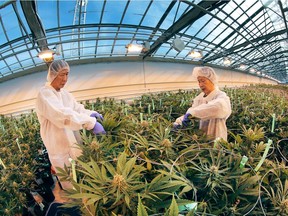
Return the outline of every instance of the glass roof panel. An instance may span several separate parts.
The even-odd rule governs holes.
[[[253,15],[262,5],[261,1],[254,0],[250,0],[248,1],[244,1],[243,3],[243,7],[241,8],[247,8],[247,10],[245,10],[245,12],[249,18],[250,17],[253,16]]]
[[[180,0],[179,2],[178,2],[174,5],[167,15],[167,16],[163,22],[160,26],[161,29],[166,29],[168,28],[180,18],[187,10],[190,6],[185,4],[181,4]],[[167,5],[160,5],[154,6],[159,9],[156,10],[158,11],[160,9],[164,11],[164,7],[165,8],[166,8],[168,4],[167,2]],[[163,12],[160,13],[162,17],[162,14]],[[163,2],[160,3],[163,4]],[[163,9],[161,9],[162,7]]]
[[[223,65],[222,57],[226,56],[231,57],[234,61],[231,68],[237,67],[238,61],[242,60],[247,64],[251,64],[246,68],[260,68],[284,82],[288,82],[287,75],[288,44],[287,37],[287,18],[282,16],[287,13],[288,1],[254,0],[231,0],[227,2],[221,1],[183,1],[141,0],[133,1],[97,0],[93,1],[81,0],[57,1],[35,1],[37,12],[41,20],[39,25],[43,25],[44,32],[34,26],[29,26],[25,15],[31,15],[31,11],[24,15],[20,1],[0,1],[0,58],[0,72],[5,75],[13,74],[12,78],[33,67],[46,64],[37,57],[37,53],[46,46],[54,51],[60,43],[63,51],[54,58],[61,58],[79,60],[89,58],[143,56],[190,60],[189,51],[196,48],[203,51],[204,56],[201,60],[203,64],[208,63]],[[157,46],[153,51],[144,53],[127,53],[126,45],[133,42],[141,45],[144,41],[149,42],[150,46]],[[180,53],[171,46],[176,35],[185,42],[185,47]],[[46,34],[47,43],[39,44],[39,37]],[[278,68],[276,73],[270,68]],[[31,34],[32,28],[36,35]],[[191,16],[185,16],[188,12]]]
[[[102,23],[114,23],[118,24],[121,23],[123,14],[127,3],[127,1],[123,1],[125,0],[121,1],[117,1],[117,3],[114,1],[107,1],[105,5],[104,11],[103,12],[103,16]],[[95,24],[95,21],[94,22]]]
[[[0,40],[2,41],[6,41],[8,37],[8,40],[12,40],[17,38],[22,34],[20,30],[18,22],[13,22],[12,24],[11,20],[17,20],[17,18],[12,8],[13,7],[9,7],[12,9],[6,12],[8,13],[1,13],[1,11],[0,9],[1,21],[2,24],[11,22],[10,23],[10,25],[1,25],[0,32]]]
[[[101,19],[102,11],[103,13],[102,9],[104,5],[104,2],[102,1],[89,1],[87,7],[88,5],[88,9],[86,11],[86,18],[85,23],[87,24],[100,23]],[[75,2],[74,0],[73,3],[73,9],[71,6],[71,11],[74,15]],[[66,4],[62,5],[65,6],[65,5]]]
[[[144,18],[142,24],[144,26],[155,27],[163,15],[168,5],[169,5],[167,1],[153,1],[153,2],[150,7],[146,14],[144,14]],[[168,19],[165,19],[162,25],[161,24],[161,28],[165,28],[163,29],[170,27],[170,26],[173,21],[172,17]]]
[[[42,1],[41,4],[37,4],[36,7],[36,11],[38,14],[44,27],[48,29],[58,27],[57,9],[57,5],[58,1]],[[62,18],[66,19],[66,23],[68,20],[67,18],[71,17],[71,14],[69,17],[69,12],[66,11],[69,6],[67,4],[66,10],[63,8],[61,8],[65,10],[61,10],[61,18]],[[49,13],[41,13],[39,12],[44,11],[48,9],[49,7]],[[71,8],[72,13],[73,15],[73,9]],[[50,15],[53,14],[52,16]]]
[[[145,14],[146,9],[150,3],[151,2],[145,1],[131,1],[129,4],[127,11],[123,20],[123,23],[138,25],[139,25],[142,19]]]
[[[194,35],[199,38],[204,38],[208,33],[209,35],[209,29],[206,28],[206,26],[208,22],[211,18],[211,16],[209,15],[204,15],[204,16],[194,22],[190,28],[188,29],[186,33],[189,34]],[[201,28],[201,32],[200,30]]]

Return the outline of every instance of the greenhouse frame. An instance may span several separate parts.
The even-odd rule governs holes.
[[[176,216],[205,215],[209,216],[244,215],[288,215],[288,87],[288,0],[280,0],[76,0],[0,0],[0,195],[0,215],[15,216],[69,215],[100,216],[122,215],[129,216]]]

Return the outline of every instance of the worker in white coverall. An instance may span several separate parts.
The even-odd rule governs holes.
[[[218,78],[215,72],[212,68],[208,67],[194,67],[192,74],[193,77],[197,78],[199,86],[202,91],[193,101],[192,107],[187,110],[186,114],[176,119],[174,123],[174,128],[184,127],[187,126],[191,118],[196,118],[200,119],[200,124],[199,126],[209,138],[213,139],[220,138],[227,140],[227,134],[226,119],[230,116],[231,112],[231,107],[230,100],[226,93],[218,89],[217,82]]]
[[[67,90],[63,89],[68,79],[70,68],[67,62],[63,60],[55,60],[49,66],[46,85],[41,88],[36,100],[36,111],[40,124],[40,133],[44,144],[48,152],[48,155],[51,163],[54,168],[61,167],[59,168],[64,168],[64,164],[70,166],[69,158],[75,159],[83,153],[77,144],[81,144],[81,139],[79,131],[81,129],[93,130],[93,134],[105,134],[105,131],[103,127],[97,120],[97,118],[103,119],[102,115],[95,111],[85,109],[83,105],[77,102],[73,96]],[[72,183],[63,181],[61,184],[63,189],[68,189],[72,188]]]

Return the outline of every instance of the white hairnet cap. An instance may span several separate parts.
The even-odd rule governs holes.
[[[218,83],[218,77],[215,72],[211,67],[195,67],[192,72],[192,76],[197,78],[198,77],[200,76],[205,77],[208,79],[215,85]]]
[[[66,70],[70,71],[70,68],[67,62],[63,60],[54,60],[50,65],[48,71],[47,77],[47,81],[51,83],[57,76],[59,72],[60,71],[64,69],[68,69]]]

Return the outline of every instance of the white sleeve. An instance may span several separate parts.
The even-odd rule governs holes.
[[[228,97],[225,95],[219,95],[218,97],[213,100],[209,101],[208,103],[204,103],[197,106],[193,106],[187,110],[187,113],[189,113],[193,116],[204,120],[208,119],[221,118],[228,118],[231,113],[231,106],[229,97]]]
[[[96,112],[91,110],[85,109],[84,105],[76,101],[76,100],[72,94],[68,92],[67,91],[67,96],[70,97],[70,100],[73,101],[73,107],[74,111],[79,112],[77,113],[85,114],[89,116],[94,112]]]
[[[88,115],[83,113],[79,113],[72,108],[63,106],[62,102],[52,91],[48,90],[44,90],[39,92],[36,102],[36,111],[43,117],[47,119],[58,127],[61,128],[68,128],[72,130],[78,130],[84,128],[89,130],[93,128],[96,122],[96,118],[91,117]]]

